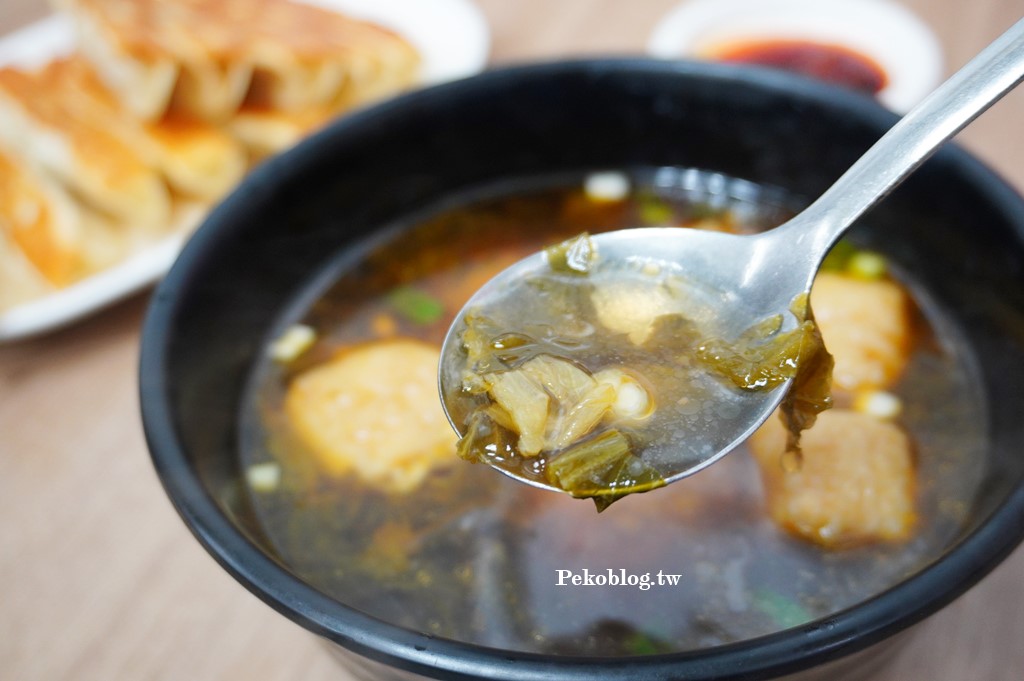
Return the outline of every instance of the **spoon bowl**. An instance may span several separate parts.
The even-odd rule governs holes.
[[[604,264],[613,268],[626,263],[632,268],[651,267],[660,272],[675,272],[693,283],[688,292],[699,285],[698,297],[705,309],[730,313],[715,315],[714,336],[735,339],[766,311],[783,312],[789,308],[794,294],[810,286],[794,268],[779,268],[768,255],[778,247],[776,230],[752,236],[676,227],[648,227],[607,232],[589,237],[595,249],[595,276]],[[715,426],[683,431],[685,438],[652,443],[645,448],[645,459],[657,467],[667,483],[689,475],[711,464],[745,440],[778,406],[785,394],[784,388],[737,394],[735,390],[722,391],[720,398],[731,403],[718,418]],[[460,388],[465,358],[461,340],[467,328],[467,313],[473,310],[500,308],[505,300],[523,293],[522,284],[550,270],[546,254],[537,252],[502,271],[471,297],[448,332],[441,351],[440,388],[447,416],[460,435],[473,407]],[[533,486],[556,489],[534,478],[518,476],[504,468],[497,469]],[[795,327],[795,317],[785,314],[782,332]]]
[[[766,317],[784,312],[802,294],[808,294],[815,275],[829,249],[855,221],[889,193],[948,140],[1024,79],[1024,20],[1019,21],[899,121],[806,210],[779,227],[758,235],[735,235],[671,227],[620,230],[592,237],[601,265],[632,262],[672,268],[714,295],[717,335],[732,339]],[[673,440],[647,444],[642,454],[646,462],[653,465],[667,484],[686,477],[717,461],[756,430],[782,402],[791,380],[773,390],[738,392],[740,408],[697,430],[688,431],[686,441]],[[447,417],[460,436],[465,436],[468,410],[462,379],[466,359],[462,340],[467,314],[480,307],[498,305],[510,295],[530,295],[517,284],[549,267],[545,254],[536,254],[508,268],[483,286],[456,317],[443,343],[439,368],[439,391]],[[530,484],[551,489],[555,487],[497,466],[498,470]]]

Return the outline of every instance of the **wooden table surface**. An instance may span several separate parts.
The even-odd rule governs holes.
[[[314,637],[265,606],[221,570],[190,535],[164,495],[151,466],[141,432],[136,386],[139,327],[148,296],[144,293],[71,328],[39,338],[0,348],[0,679],[197,680],[350,679]],[[1024,549],[1020,549],[973,590],[927,622],[884,673],[876,677],[880,681],[903,679],[1006,681],[1024,679]],[[640,52],[654,23],[676,0],[478,0],[493,30],[492,61],[498,63],[581,54]],[[1024,0],[913,0],[906,3],[932,26],[945,48],[948,68],[956,68],[1024,13]],[[1011,95],[963,135],[960,140],[1024,191],[1024,91]],[[43,0],[0,0],[0,35],[47,12]]]

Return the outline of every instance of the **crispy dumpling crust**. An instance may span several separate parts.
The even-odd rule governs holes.
[[[73,203],[55,186],[39,175],[16,163],[0,152],[0,232],[8,241],[8,248],[16,247],[46,281],[55,286],[63,286],[73,281],[80,271],[81,233],[79,215]]]
[[[0,69],[0,133],[0,143],[22,162],[38,167],[60,180],[79,199],[93,208],[141,229],[159,228],[167,223],[170,212],[170,195],[160,176],[119,133],[116,121],[105,120],[92,104],[92,92],[68,85],[69,65],[68,60],[57,60],[37,70],[24,70],[12,67]]]
[[[417,52],[396,34],[374,25],[306,4],[284,0],[59,0],[58,4],[74,17],[82,47],[107,83],[136,115],[153,120],[169,113],[223,122],[236,112],[247,98],[257,105],[292,111],[311,106],[336,106],[360,103],[410,85],[419,69]]]

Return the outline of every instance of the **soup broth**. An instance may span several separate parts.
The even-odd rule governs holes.
[[[985,447],[985,410],[970,359],[955,331],[908,276],[896,276],[915,297],[914,336],[906,366],[888,392],[903,405],[896,421],[913,445],[917,521],[909,538],[828,550],[784,532],[768,515],[757,465],[744,446],[695,476],[646,494],[632,495],[598,515],[591,504],[515,482],[486,467],[458,461],[452,432],[450,456],[389,484],[372,484],[357,466],[330,473],[288,413],[289,388],[316,367],[362,349],[414,340],[418,347],[439,347],[454,315],[476,289],[501,269],[530,253],[584,231],[597,232],[633,226],[675,224],[746,232],[782,223],[796,205],[786,194],[715,174],[668,168],[630,172],[628,195],[610,199],[586,194],[582,175],[524,179],[472,192],[382,232],[383,236],[343,254],[331,270],[314,279],[274,329],[268,345],[296,323],[313,330],[315,342],[287,363],[267,356],[254,367],[247,390],[240,435],[241,470],[273,473],[248,477],[248,500],[274,555],[295,574],[342,603],[393,624],[445,638],[520,651],[577,655],[636,655],[698,649],[767,634],[827,616],[895,585],[941,555],[957,535],[978,484]],[[397,431],[409,422],[401,413],[390,416]],[[838,396],[836,405],[850,408],[853,398]],[[423,409],[442,409],[436,398]]]

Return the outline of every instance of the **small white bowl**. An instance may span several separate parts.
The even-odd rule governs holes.
[[[943,76],[943,56],[938,40],[927,26],[906,8],[885,0],[689,0],[670,11],[655,28],[648,41],[647,53],[660,58],[707,58],[718,48],[726,45],[767,41],[802,41],[844,47],[867,58],[879,66],[887,77],[887,83],[876,95],[881,103],[898,112],[905,112],[937,86]]]

